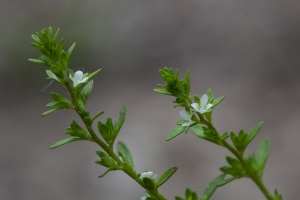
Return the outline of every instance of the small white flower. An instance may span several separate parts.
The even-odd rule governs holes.
[[[188,113],[186,110],[182,110],[179,112],[179,116],[183,119],[187,121],[187,122],[184,123],[180,126],[189,126],[195,122],[191,120],[191,119],[193,115],[192,113]]]
[[[158,176],[151,171],[147,171],[143,173],[140,175],[141,180],[142,179],[146,177],[147,178],[154,179]]]
[[[207,112],[212,106],[212,104],[208,103],[208,98],[207,94],[205,94],[201,97],[200,101],[200,105],[197,103],[195,103],[191,104],[191,108],[192,107],[197,111],[195,112],[200,112],[198,113],[203,114]]]
[[[83,72],[79,70],[80,71],[77,71],[75,72],[73,77],[72,78],[71,73],[69,76],[73,83],[74,88],[75,87],[81,83],[82,83],[88,80],[87,76],[86,78],[83,78]]]

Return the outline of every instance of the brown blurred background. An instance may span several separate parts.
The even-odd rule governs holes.
[[[261,1],[231,0],[227,1],[205,0],[192,1],[168,0],[164,1],[152,0],[128,1],[104,0],[63,0],[42,1],[32,0],[0,0],[0,7],[0,65],[0,121],[1,129],[0,152],[0,200],[50,200],[54,199],[71,200],[135,200],[144,195],[144,190],[128,177],[120,172],[113,172],[101,179],[96,177],[104,172],[104,168],[93,163],[99,159],[94,152],[100,148],[90,143],[84,142],[73,143],[55,150],[47,150],[50,145],[65,137],[64,131],[76,114],[71,111],[59,111],[48,117],[42,118],[41,113],[46,110],[45,105],[51,100],[49,96],[51,91],[57,91],[67,95],[62,89],[46,80],[45,67],[40,65],[28,62],[27,58],[36,58],[41,54],[30,46],[31,34],[51,25],[54,29],[61,28],[60,36],[66,39],[65,48],[76,42],[71,68],[90,72],[103,67],[101,74],[94,79],[94,91],[88,102],[92,114],[102,110],[106,110],[105,117],[111,116],[115,119],[118,115],[119,110],[125,103],[128,107],[128,116],[118,139],[124,141],[131,149],[137,170],[141,172],[151,170],[160,175],[168,168],[174,166],[180,167],[177,173],[160,190],[171,200],[176,195],[183,196],[185,188],[189,187],[200,195],[210,180],[219,174],[218,168],[226,164],[224,155],[231,155],[223,149],[196,138],[193,134],[182,135],[169,142],[165,142],[165,137],[174,127],[178,118],[178,109],[173,109],[172,98],[154,93],[152,89],[162,81],[157,70],[163,67],[170,67],[181,70],[182,74],[190,68],[193,94],[202,95],[209,87],[213,90],[216,97],[225,95],[226,99],[214,111],[214,121],[220,132],[246,130],[261,120],[265,122],[261,133],[249,148],[254,151],[263,137],[268,136],[271,142],[271,153],[266,167],[265,182],[270,190],[278,188],[286,200],[299,198],[299,168],[300,116],[299,112],[300,88],[299,70],[300,62],[300,0],[271,0]],[[264,199],[260,192],[250,180],[243,179],[230,184],[218,190],[212,200],[254,200]]]

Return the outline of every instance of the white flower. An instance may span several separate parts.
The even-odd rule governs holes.
[[[198,113],[203,114],[210,110],[210,109],[212,106],[212,104],[208,103],[208,98],[207,94],[205,94],[201,97],[200,101],[200,105],[197,103],[195,103],[191,104],[191,108],[192,107],[197,111],[195,112],[200,112]]]
[[[191,120],[191,119],[193,115],[192,113],[188,113],[186,110],[182,110],[179,112],[179,116],[183,119],[187,121],[187,122],[184,123],[180,126],[189,126],[195,122]]]
[[[140,175],[141,180],[142,179],[146,177],[147,178],[154,179],[158,176],[151,171],[147,171],[143,173]]]
[[[75,87],[81,83],[82,83],[88,80],[87,76],[86,78],[83,78],[83,72],[79,70],[80,71],[77,71],[75,72],[73,77],[72,78],[71,73],[69,76],[73,83],[74,88]]]

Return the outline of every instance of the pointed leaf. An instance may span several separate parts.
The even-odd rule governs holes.
[[[96,75],[100,72],[101,72],[102,69],[100,69],[96,70],[96,71],[92,73],[87,76],[88,80],[90,80]]]
[[[200,199],[201,200],[208,200],[213,194],[216,190],[218,186],[224,179],[226,175],[227,174],[221,174],[211,181],[205,190]]]
[[[54,112],[59,109],[61,108],[55,108],[50,110],[49,110],[42,113],[42,116],[46,116]]]
[[[164,184],[177,170],[179,168],[175,167],[173,167],[167,170],[167,171],[163,173],[157,182],[157,188]]]
[[[86,101],[90,95],[91,92],[93,87],[93,81],[89,81],[82,90],[81,93],[82,100],[85,105]]]
[[[263,124],[263,122],[260,122],[254,126],[248,131],[247,142],[245,146],[246,146],[253,140],[260,130]]]
[[[179,125],[181,126],[177,126],[174,130],[170,132],[166,139],[168,141],[174,138],[185,131],[186,127]]]
[[[256,155],[256,161],[262,173],[264,168],[269,155],[270,149],[270,144],[268,139],[266,138],[264,138],[261,142],[259,148],[259,149]]]
[[[126,106],[123,106],[120,112],[120,114],[119,118],[115,123],[113,127],[114,131],[113,129],[113,139],[114,141],[121,128],[122,127],[126,117]]]
[[[122,158],[124,162],[131,166],[133,169],[134,167],[134,165],[132,156],[130,151],[126,145],[122,142],[119,142],[117,146],[118,153],[121,158]]]
[[[66,138],[57,142],[51,146],[50,145],[49,149],[53,149],[66,144],[72,142],[81,140],[85,140],[84,139],[76,137],[71,137],[73,138]]]
[[[171,93],[164,88],[157,88],[153,90],[155,91],[154,92],[161,94],[170,95],[172,95],[172,93]]]
[[[214,99],[213,100],[211,103],[212,104],[212,108],[219,104],[220,102],[224,100],[225,97],[224,96]]]

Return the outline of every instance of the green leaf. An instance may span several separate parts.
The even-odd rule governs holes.
[[[132,156],[130,151],[126,145],[122,142],[119,142],[117,146],[118,153],[121,158],[122,158],[124,162],[131,166],[133,169],[134,167],[134,165]]]
[[[59,109],[61,108],[55,108],[50,110],[49,110],[42,113],[42,116],[46,116],[54,112]]]
[[[87,76],[88,80],[90,80],[96,75],[100,72],[101,72],[102,69],[99,69],[95,71],[96,72],[91,73]]]
[[[56,81],[60,84],[62,84],[55,74],[49,70],[46,70],[47,76],[48,74],[48,79],[51,79]]]
[[[72,137],[70,138],[66,138],[57,142],[51,146],[50,145],[49,149],[53,149],[66,144],[72,142],[81,140],[85,140],[84,139],[76,137]]]
[[[120,115],[118,119],[115,123],[113,127],[113,139],[114,141],[116,137],[120,130],[123,125],[126,118],[126,110],[127,112],[126,106],[123,106],[120,112],[119,113]]]
[[[213,93],[211,89],[208,89],[206,93],[208,97],[209,101],[213,99]]]
[[[213,100],[211,103],[212,104],[212,108],[219,104],[220,102],[224,100],[225,97],[224,96],[214,99]]]
[[[104,111],[100,111],[102,112],[98,112],[91,120],[93,123],[93,121],[104,113]]]
[[[109,130],[106,125],[99,121],[98,124],[98,128],[99,132],[103,138],[109,145],[112,144],[111,136]]]
[[[46,63],[42,60],[38,59],[27,59],[32,62],[41,64],[45,64]]]
[[[154,92],[161,94],[170,95],[172,95],[172,93],[171,93],[164,88],[157,88],[153,90],[155,91]]]
[[[173,167],[167,170],[167,171],[163,173],[157,182],[157,188],[164,184],[177,170],[179,168],[175,167]]]
[[[186,127],[179,125],[181,126],[178,126],[173,130],[170,132],[166,139],[168,141],[174,138],[185,131]]]
[[[93,87],[93,81],[89,81],[82,90],[81,93],[81,97],[84,104],[86,103],[86,101],[90,95],[91,92]]]
[[[268,139],[266,138],[264,138],[261,142],[257,153],[256,156],[256,161],[261,172],[263,172],[264,168],[268,158],[270,151],[270,144]]]
[[[228,178],[223,180],[224,181],[219,182],[218,187],[221,187],[239,178],[240,177],[232,177]]]
[[[190,129],[194,134],[202,139],[207,140],[211,142],[215,142],[216,141],[212,138],[208,137],[206,133],[207,131],[204,126],[200,125],[196,125],[191,127],[190,128]]]
[[[155,189],[155,182],[153,181],[154,180],[146,177],[144,177],[143,180],[143,182],[148,190],[150,190],[150,191]]]
[[[78,137],[84,139],[89,139],[90,137],[89,133],[84,129],[81,126],[80,127],[74,119],[71,124],[71,126],[66,129],[66,134],[70,134],[69,135]]]
[[[201,200],[208,200],[213,194],[216,190],[218,186],[224,179],[226,175],[227,174],[221,174],[211,181],[205,190],[200,199]]]
[[[263,124],[263,122],[259,122],[259,123],[252,127],[248,132],[248,134],[246,143],[245,147],[246,146],[253,140],[260,130]]]
[[[120,168],[117,162],[111,157],[105,153],[100,151],[96,151],[96,153],[101,159],[100,161],[96,161],[96,165],[97,164],[104,166],[108,168],[113,169],[115,170]]]

